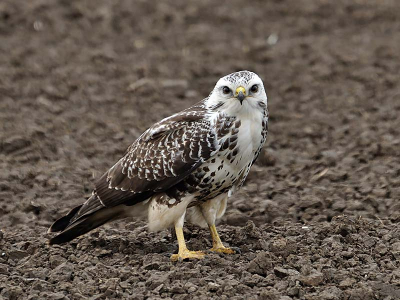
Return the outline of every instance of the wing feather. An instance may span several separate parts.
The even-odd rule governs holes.
[[[164,191],[180,182],[214,154],[218,147],[217,138],[206,116],[206,111],[203,106],[198,105],[190,108],[157,123],[144,132],[128,149],[125,155],[107,172],[96,182],[95,192],[100,201],[102,206],[111,207],[122,204],[132,205],[145,200],[155,193]],[[93,207],[84,205],[78,215],[81,216],[93,211]]]

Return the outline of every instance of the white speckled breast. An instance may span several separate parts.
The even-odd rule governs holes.
[[[200,186],[204,185],[208,189],[208,194],[207,198],[214,197],[222,192],[226,192],[233,187],[241,185],[247,176],[253,161],[254,160],[259,149],[263,142],[263,133],[262,116],[256,122],[253,120],[240,120],[241,125],[238,129],[236,146],[233,150],[229,148],[219,152],[215,157],[207,161],[201,168],[205,172],[201,181]],[[220,142],[222,145],[226,139],[230,139],[232,135],[230,134],[224,137]]]

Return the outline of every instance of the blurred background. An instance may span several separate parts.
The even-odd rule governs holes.
[[[118,160],[132,142],[154,122],[192,105],[207,96],[221,76],[244,69],[258,73],[263,80],[269,99],[270,118],[268,140],[243,189],[231,199],[221,224],[244,226],[249,219],[258,226],[289,221],[323,224],[340,215],[379,220],[387,225],[400,222],[400,89],[399,82],[400,54],[400,2],[395,0],[348,0],[201,1],[56,0],[1,0],[0,5],[0,230],[0,242],[4,233],[11,245],[19,245],[13,253],[17,260],[44,247],[46,230],[54,220],[82,201],[92,190],[94,181]],[[115,223],[108,226],[132,229],[144,224],[131,219],[134,224]],[[150,241],[146,249],[152,254],[154,241]],[[52,248],[60,256],[65,251]],[[24,242],[28,237],[35,248]],[[48,263],[46,253],[41,259]],[[0,273],[8,274],[4,266]],[[30,273],[21,268],[22,275]],[[68,259],[73,261],[74,251]]]

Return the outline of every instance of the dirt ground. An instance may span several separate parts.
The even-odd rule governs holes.
[[[314,299],[318,300],[353,299],[400,299],[400,2],[395,0],[321,1],[306,0],[242,1],[139,1],[1,0],[0,8],[0,299],[104,299],[108,298],[153,299]],[[209,255],[202,261],[171,263],[168,255],[177,251],[177,242],[170,232],[147,233],[145,221],[127,220],[107,225],[67,245],[50,247],[46,243],[48,226],[91,193],[94,180],[116,162],[135,138],[154,122],[206,97],[220,77],[241,69],[253,70],[263,78],[269,98],[270,130],[265,150],[251,172],[244,188],[230,200],[228,211],[218,226],[225,244],[241,248],[242,253],[231,256]],[[195,250],[211,248],[208,231],[188,225],[185,230],[189,246]]]

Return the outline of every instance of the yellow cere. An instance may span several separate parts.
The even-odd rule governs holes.
[[[244,87],[240,86],[236,89],[235,94],[236,97],[241,91],[245,96],[246,94],[246,89]]]

